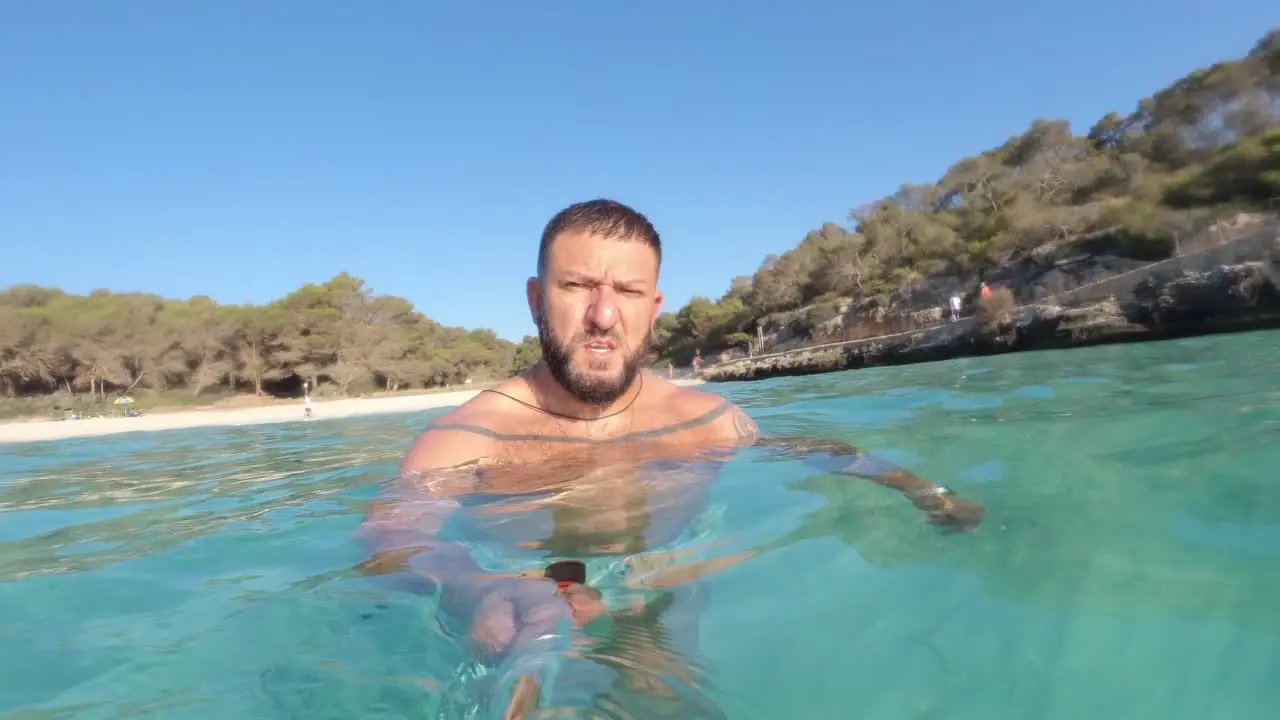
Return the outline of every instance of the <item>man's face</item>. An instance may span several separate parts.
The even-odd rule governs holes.
[[[589,404],[605,405],[619,398],[630,386],[647,351],[653,325],[661,307],[661,293],[657,290],[658,260],[652,248],[640,241],[616,239],[571,231],[557,237],[548,250],[542,282],[531,277],[527,290],[530,308],[537,323],[544,358],[554,378],[574,397]]]

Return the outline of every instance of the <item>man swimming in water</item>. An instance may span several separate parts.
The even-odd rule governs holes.
[[[900,491],[935,524],[969,530],[982,520],[983,510],[950,491],[837,442],[763,436],[745,412],[719,395],[681,386],[639,372],[663,300],[658,285],[661,250],[660,236],[642,214],[616,201],[596,200],[570,206],[551,219],[541,237],[536,276],[526,282],[527,305],[538,328],[543,357],[532,369],[487,390],[430,424],[403,460],[399,481],[372,509],[360,533],[374,555],[364,568],[374,574],[397,574],[440,597],[440,606],[484,657],[516,657],[561,626],[581,628],[606,611],[600,593],[589,586],[586,569],[572,564],[545,572],[499,572],[478,557],[477,547],[504,546],[542,559],[585,560],[623,558],[609,567],[655,569],[654,551],[669,550],[697,519],[717,461],[743,446],[764,445],[777,452],[796,455],[824,471],[857,475]],[[662,608],[650,634],[687,646],[696,636],[697,609],[705,597],[672,579],[699,574],[668,571],[669,597],[648,606]],[[517,684],[511,711],[536,703],[537,683],[528,676]],[[522,505],[462,510],[478,492],[488,498],[520,496]],[[469,523],[468,544],[442,540],[442,529],[460,515]]]

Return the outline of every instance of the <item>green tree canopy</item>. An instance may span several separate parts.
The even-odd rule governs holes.
[[[221,305],[206,296],[171,301],[149,294],[96,291],[83,297],[52,289],[20,284],[0,292],[0,396],[31,395],[67,390],[100,394],[137,387],[159,390],[186,389],[195,396],[215,389],[266,393],[274,389],[290,393],[302,378],[345,395],[370,390],[449,385],[471,378],[479,380],[503,378],[532,365],[540,355],[535,337],[517,345],[499,338],[492,331],[444,327],[420,313],[404,298],[375,294],[361,279],[342,273],[321,284],[309,284],[266,306]]]
[[[767,256],[752,277],[736,279],[721,299],[695,298],[684,307],[659,318],[655,341],[660,357],[686,363],[696,346],[706,353],[741,345],[768,316],[817,305],[813,319],[828,316],[833,298],[884,305],[893,294],[930,276],[951,275],[975,280],[994,268],[1033,251],[1104,231],[1134,240],[1133,256],[1153,260],[1170,251],[1169,228],[1189,225],[1205,213],[1265,206],[1280,192],[1280,32],[1275,29],[1262,38],[1247,56],[1192,72],[1149,97],[1141,99],[1132,113],[1107,112],[1085,135],[1077,135],[1066,120],[1034,119],[1023,133],[977,155],[957,161],[935,183],[903,186],[889,196],[851,211],[846,223],[825,222],[784,254]]]

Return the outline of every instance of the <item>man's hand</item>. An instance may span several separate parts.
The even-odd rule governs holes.
[[[984,518],[985,512],[984,507],[952,495],[926,495],[912,500],[915,506],[927,512],[928,522],[954,532],[967,532],[977,527]]]
[[[560,596],[554,584],[548,581],[523,579],[502,582],[481,600],[474,615],[469,635],[479,655],[489,660],[496,660],[510,653],[520,653],[527,644],[556,631],[573,620],[570,603]],[[538,709],[540,692],[540,686],[535,675],[526,675],[518,679],[506,704],[502,719],[532,718]]]
[[[510,580],[501,583],[481,600],[476,609],[468,635],[481,655],[491,657],[501,656],[518,644],[556,631],[563,622],[572,622],[570,605],[557,595],[555,585],[549,581],[531,580]]]
[[[477,608],[468,634],[478,653],[484,656],[495,656],[501,654],[512,642],[516,634],[516,614],[514,605],[498,591],[484,597]]]

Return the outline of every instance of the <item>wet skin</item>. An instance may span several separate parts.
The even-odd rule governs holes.
[[[481,654],[494,662],[567,621],[580,629],[605,611],[595,595],[584,589],[562,589],[544,579],[483,571],[468,548],[439,538],[446,519],[460,510],[469,540],[560,558],[645,555],[669,547],[697,516],[720,463],[740,447],[762,444],[777,452],[797,455],[822,471],[858,475],[909,494],[936,486],[837,442],[762,436],[744,411],[717,395],[634,374],[661,306],[655,253],[641,242],[567,232],[555,239],[542,277],[529,279],[529,307],[544,340],[544,359],[528,371],[483,393],[434,422],[419,438],[402,463],[400,477],[375,504],[358,533],[372,554],[362,569],[413,590],[439,593],[442,612],[455,618]],[[687,591],[699,577],[748,557],[744,553],[701,563],[658,562],[650,585],[673,589],[665,600],[618,610],[639,618],[633,637],[652,639],[645,667],[663,667],[669,675],[692,678],[684,663],[695,650],[697,613],[706,595]],[[982,508],[950,495],[924,495],[911,499],[934,523],[968,530],[982,520]],[[664,696],[652,679],[615,666],[607,677]],[[530,682],[518,687],[508,711],[529,701]]]

